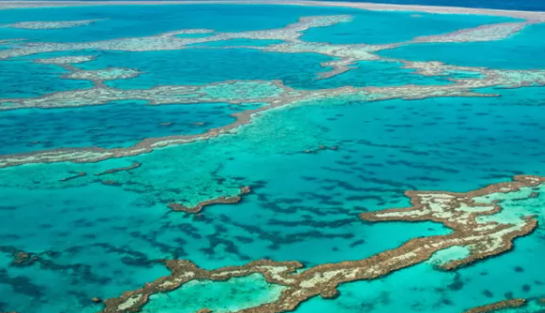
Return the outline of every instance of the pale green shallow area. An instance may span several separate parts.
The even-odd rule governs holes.
[[[376,102],[355,101],[355,97],[309,100],[264,112],[231,134],[135,156],[90,163],[60,163],[25,165],[0,170],[0,312],[97,312],[104,307],[91,301],[91,297],[112,298],[169,273],[157,259],[187,259],[208,270],[264,258],[277,261],[298,260],[306,266],[362,259],[396,247],[413,238],[448,234],[452,231],[436,223],[365,223],[357,217],[362,212],[409,206],[406,190],[468,191],[510,179],[515,174],[544,175],[545,135],[545,87],[506,90],[494,89],[480,90],[500,94],[494,98],[437,98],[411,101],[395,100]],[[98,70],[110,67],[133,68],[142,72],[141,77],[107,82],[109,86],[126,89],[146,89],[166,84],[211,85],[201,89],[211,101],[220,98],[251,103],[255,97],[280,97],[283,91],[274,84],[248,81],[281,79],[288,87],[307,89],[335,88],[345,86],[446,85],[445,77],[423,77],[395,63],[367,61],[357,63],[354,70],[326,80],[315,80],[317,74],[328,69],[319,65],[330,57],[313,53],[291,54],[269,53],[243,49],[223,50],[219,43],[191,50],[138,52],[73,51],[36,55],[18,60],[27,67],[15,68],[12,83],[22,87],[22,92],[43,94],[73,87],[55,84],[62,79],[49,80],[50,72],[33,72],[32,83],[25,89],[25,68],[35,68],[32,58],[96,53],[96,60],[78,65],[85,70]],[[545,294],[543,211],[545,187],[476,200],[481,202],[501,200],[505,210],[482,220],[517,224],[523,216],[539,214],[540,228],[530,236],[515,241],[515,251],[454,272],[439,272],[434,264],[463,257],[468,251],[458,247],[439,252],[429,261],[373,281],[342,285],[337,300],[312,299],[298,307],[297,313],[412,312],[454,313],[511,297],[538,297]],[[92,41],[135,36],[147,36],[183,28],[211,28],[217,31],[240,31],[279,28],[311,15],[356,14],[354,22],[305,32],[303,40],[344,43],[388,43],[508,20],[504,18],[423,14],[419,19],[410,13],[373,12],[318,7],[197,5],[193,6],[109,7],[20,10],[0,12],[7,22],[32,19],[79,19],[104,17],[109,19],[86,27],[55,31],[26,32],[31,41]],[[23,110],[0,114],[0,127],[17,118],[22,122],[8,134],[30,143],[26,122],[67,135],[36,144],[53,149],[64,146],[70,136],[89,143],[122,141],[121,133],[133,135],[131,144],[146,132],[154,137],[200,132],[232,122],[231,113],[256,108],[251,104],[238,106],[222,103],[145,107],[145,103],[131,101],[77,109]],[[185,285],[169,293],[154,295],[142,312],[194,312],[206,306],[216,312],[230,312],[276,300],[282,288],[268,284],[260,275],[220,282],[201,281]],[[206,207],[198,216],[169,210],[168,203],[191,205],[218,197],[238,194],[240,186],[251,186],[253,191],[237,204]],[[15,251],[35,252],[42,261],[26,266],[10,265]],[[123,133],[85,126],[85,119],[100,125],[124,124]],[[1,38],[13,38],[22,34],[22,30],[0,29]],[[130,166],[141,162],[139,168],[97,176],[100,172]],[[518,52],[507,45],[497,52],[508,60]],[[33,148],[11,144],[10,153]],[[11,89],[1,91],[3,99],[19,91]],[[414,55],[399,49],[399,57],[413,59]],[[424,49],[418,56],[427,59],[434,51]],[[65,131],[65,125],[77,125],[78,132]],[[232,85],[216,83],[234,79],[242,80]],[[81,171],[88,175],[65,180]],[[56,123],[38,122],[53,116]],[[473,75],[457,71],[453,76]],[[536,63],[527,57],[528,67]],[[528,198],[533,191],[539,196]]]
[[[520,224],[522,221],[522,217],[536,215],[534,216],[545,217],[545,203],[542,197],[532,197],[532,195],[539,195],[545,193],[545,186],[541,186],[534,188],[524,188],[517,192],[504,194],[496,194],[486,197],[480,197],[475,199],[476,202],[481,203],[492,203],[492,201],[500,201],[504,209],[500,213],[490,216],[483,216],[478,220],[484,222],[492,221],[502,223]]]
[[[194,281],[186,284],[172,292],[167,294],[159,294],[151,296],[149,302],[142,311],[146,313],[193,313],[203,308],[207,308],[219,313],[235,311],[256,306],[260,304],[274,301],[278,299],[284,287],[268,284],[261,275],[255,274],[242,278],[232,278],[225,282],[220,282]]]
[[[458,260],[463,259],[469,256],[470,252],[467,247],[453,246],[453,247],[436,252],[427,262],[433,265],[441,265],[453,260]]]

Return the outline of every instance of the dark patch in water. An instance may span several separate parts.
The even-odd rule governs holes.
[[[483,290],[482,294],[486,297],[491,298],[495,295],[489,290]]]
[[[360,245],[365,244],[365,240],[361,239],[363,240],[359,240],[354,242],[349,245],[350,248],[353,248]]]

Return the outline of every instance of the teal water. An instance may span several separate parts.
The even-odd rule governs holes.
[[[320,63],[331,61],[330,57],[313,53],[305,53],[297,54],[270,52],[266,53],[249,49],[209,50],[203,49],[189,49],[191,50],[139,52],[130,53],[124,52],[103,52],[96,60],[78,65],[84,70],[94,70],[114,66],[130,68],[137,68],[145,73],[138,77],[126,80],[117,80],[106,82],[108,86],[125,89],[134,89],[151,88],[157,86],[178,84],[183,85],[205,84],[230,80],[272,80],[279,79],[288,86],[300,89],[314,89],[335,88],[350,85],[359,87],[368,86],[380,86],[401,85],[409,83],[425,85],[450,83],[443,77],[427,77],[411,74],[414,70],[406,69],[400,69],[401,64],[378,61],[363,61],[353,65],[354,69],[344,74],[328,79],[319,79],[317,73],[326,72],[329,68],[320,66]]]
[[[106,148],[127,147],[135,144],[145,138],[162,137],[173,135],[194,134],[203,133],[208,129],[222,126],[232,123],[235,119],[229,115],[243,108],[223,103],[206,103],[173,105],[148,105],[143,101],[116,101],[106,105],[61,109],[32,109],[5,111],[0,112],[0,131],[11,135],[0,138],[0,143],[3,147],[2,153],[16,153],[36,151],[47,149],[75,147],[87,147],[92,146]]]
[[[473,16],[459,16],[452,15],[442,16],[417,12],[395,12],[365,11],[362,10],[350,12],[354,17],[353,23],[344,23],[323,29],[311,29],[301,38],[306,41],[317,42],[327,42],[335,44],[352,44],[356,43],[381,44],[394,43],[408,41],[416,37],[450,32],[464,28],[472,28],[481,25],[513,21],[513,19],[497,17],[492,17],[484,16],[477,18]]]
[[[139,155],[89,163],[32,164],[0,169],[0,312],[98,312],[104,307],[91,301],[92,297],[113,298],[169,273],[157,259],[187,259],[208,270],[265,258],[277,261],[297,260],[309,266],[361,259],[397,247],[411,238],[448,234],[452,231],[436,223],[366,223],[358,218],[358,213],[410,205],[405,190],[469,191],[522,174],[545,175],[545,110],[545,86],[505,90],[489,88],[478,91],[499,94],[490,98],[441,98],[363,102],[341,97],[307,101],[264,112],[235,133]],[[136,78],[106,82],[111,88],[146,89],[164,85],[201,85],[228,80],[282,80],[285,85],[298,89],[320,89],[353,86],[449,85],[445,77],[424,77],[395,63],[376,61],[358,62],[353,70],[329,79],[316,80],[317,73],[327,71],[319,65],[332,58],[314,53],[297,54],[264,52],[248,49],[226,49],[220,43],[185,50],[142,52],[108,51],[72,51],[37,55],[17,61],[0,61],[0,65],[15,73],[0,84],[0,97],[36,97],[57,91],[91,87],[85,82],[59,78],[59,67],[29,63],[29,59],[88,53],[98,58],[76,66],[93,71],[109,67],[135,68],[144,73]],[[154,34],[184,28],[213,28],[219,31],[238,31],[281,27],[309,15],[356,14],[355,22],[309,30],[301,39],[342,43],[369,42],[394,42],[428,34],[446,32],[498,21],[494,18],[433,15],[415,18],[409,13],[387,13],[313,7],[197,5],[193,6],[102,7],[0,11],[8,23],[22,20],[110,18],[94,25],[62,30],[24,31],[32,41],[88,41]],[[373,281],[342,284],[337,300],[311,299],[294,311],[299,313],[322,312],[456,312],[512,297],[544,297],[544,231],[542,222],[534,234],[515,241],[514,251],[453,272],[440,272],[426,262]],[[197,133],[233,122],[229,114],[248,108],[224,103],[149,106],[142,102],[129,100],[89,107],[0,111],[0,154],[66,147],[127,147],[144,138]],[[203,281],[189,284],[169,293],[154,295],[142,312],[194,312],[205,306],[217,312],[231,312],[278,298],[279,289],[255,275],[219,283]],[[545,45],[524,32],[506,41],[478,44],[442,44],[447,47],[504,45],[505,49],[491,48],[503,61],[519,54],[510,41],[516,39],[532,48],[520,53],[513,68],[540,68],[539,57],[529,58]],[[395,58],[444,61],[458,65],[507,67],[471,53],[444,52],[445,60],[434,48],[412,53],[408,47],[381,52],[396,53]],[[239,204],[207,206],[199,215],[171,211],[166,205],[173,202],[191,205],[219,196],[236,194],[240,185],[253,187]],[[539,197],[523,201],[504,200],[507,209],[534,212],[543,222],[543,193]],[[38,260],[23,267],[11,264],[16,251],[35,253]],[[18,37],[20,31],[0,29],[0,38]],[[131,166],[138,161],[141,167],[100,175],[104,171]],[[527,30],[544,35],[540,24]],[[87,174],[66,181],[80,171]],[[321,145],[338,149],[315,150]]]
[[[297,20],[301,16],[347,14],[357,14],[358,18],[369,18],[379,22],[384,21],[384,13],[368,12],[351,9],[339,8],[305,7],[274,5],[265,6],[241,5],[235,9],[228,5],[162,5],[158,6],[109,6],[56,8],[7,10],[0,12],[0,19],[4,25],[24,21],[51,21],[104,19],[93,24],[70,29],[52,30],[29,30],[0,27],[0,38],[6,39],[13,38],[24,38],[36,41],[72,42],[104,40],[134,36],[147,36],[183,28],[211,29],[223,32],[233,32],[260,29],[269,29],[282,27]],[[382,23],[377,23],[386,29],[381,33],[370,35],[378,42],[393,38],[397,40],[401,38],[411,39],[407,37],[400,37],[414,34],[421,35],[422,26],[431,26],[434,18],[426,17],[423,22],[409,17],[410,13],[394,14],[397,18],[402,17],[404,25],[411,27],[411,32],[404,35],[397,34],[397,38],[385,35],[392,26]],[[466,17],[458,17],[447,20],[441,20],[442,27],[435,23],[433,28],[426,29],[426,34],[432,34],[453,31],[459,28],[472,27],[492,21],[495,19],[486,19],[476,22]],[[266,15],[260,14],[266,10]]]
[[[229,80],[269,80],[280,79],[287,84],[312,84],[316,77],[316,73],[325,70],[320,67],[320,63],[330,61],[330,57],[314,54],[264,53],[258,51],[246,49],[212,50],[204,49],[187,49],[189,50],[138,52],[133,53],[121,52],[105,52],[96,60],[80,65],[84,69],[101,69],[116,64],[116,66],[137,68],[144,72],[141,76],[128,80],[119,80],[106,83],[113,87],[127,89],[150,88],[156,86],[177,84],[182,85],[204,84]]]
[[[183,286],[171,294],[163,294],[152,296],[149,303],[146,307],[143,312],[169,312],[190,313],[198,311],[203,307],[219,312],[229,312],[252,307],[264,303],[270,302],[279,298],[281,292],[284,288],[267,283],[260,274],[256,274],[242,278],[233,278],[226,282],[214,283],[203,281],[197,281]]]
[[[536,233],[529,237],[517,239],[515,251],[454,272],[444,272],[436,270],[428,262],[393,274],[383,279],[367,282],[359,282],[346,285],[339,290],[343,296],[333,301],[326,301],[316,298],[302,305],[296,312],[315,312],[319,310],[339,312],[352,312],[360,310],[371,310],[375,312],[392,312],[400,310],[411,312],[459,312],[460,308],[466,309],[512,298],[542,298],[545,278],[536,260],[541,260],[545,257],[543,249],[544,231],[541,227]],[[531,208],[534,214],[543,215],[544,196],[532,199],[503,202],[505,211],[518,213],[522,208]],[[505,312],[541,312],[543,307],[530,305],[530,307]],[[538,221],[543,222],[542,216]]]
[[[68,72],[58,66],[47,64],[42,64],[26,61],[13,60],[11,61],[0,62],[0,92],[3,98],[19,98],[36,97],[44,94],[61,91],[88,88],[93,85],[89,82],[85,81],[61,79],[61,77]]]
[[[284,41],[278,40],[256,39],[249,39],[239,38],[235,39],[220,41],[208,42],[192,44],[189,46],[194,47],[218,47],[239,46],[265,46],[282,43]]]
[[[450,64],[454,64],[464,66],[484,66],[492,68],[509,69],[536,69],[545,67],[544,47],[542,37],[545,30],[545,25],[541,24],[537,24],[528,26],[518,34],[504,40],[482,43],[461,43],[421,44],[401,47],[396,49],[382,51],[378,54],[386,57],[403,58],[414,61],[441,61]]]
[[[69,29],[55,30],[29,30],[0,27],[0,38],[25,38],[35,41],[50,42],[74,42],[104,40],[135,36],[148,36],[183,28],[206,29],[213,29],[217,31],[232,32],[259,29],[279,28],[296,21],[302,15],[318,15],[341,14],[351,10],[341,9],[301,8],[286,6],[255,6],[251,5],[241,6],[237,9],[227,5],[186,5],[182,6],[170,5],[158,6],[110,6],[51,8],[38,9],[24,9],[5,11],[0,11],[0,19],[4,25],[24,21],[52,21],[104,19],[93,24]],[[267,15],[261,16],[262,10],[267,10]]]

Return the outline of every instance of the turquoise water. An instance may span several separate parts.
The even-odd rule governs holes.
[[[71,42],[104,40],[134,36],[147,36],[183,28],[206,29],[212,29],[226,32],[252,30],[256,28],[261,29],[277,28],[296,21],[300,15],[318,15],[341,14],[351,10],[341,9],[301,8],[286,6],[241,6],[236,10],[229,6],[223,5],[200,5],[186,6],[162,5],[160,6],[111,6],[50,8],[37,10],[33,9],[24,9],[5,11],[0,11],[0,19],[4,25],[22,21],[48,21],[104,19],[93,24],[70,29],[56,30],[29,30],[8,28],[4,27],[0,28],[0,38],[26,38],[34,41]],[[262,10],[267,10],[268,15],[262,16]]]
[[[272,52],[264,53],[256,50],[244,49],[216,50],[190,49],[192,50],[139,52],[130,53],[124,52],[105,52],[93,61],[81,64],[81,68],[87,70],[95,70],[112,66],[137,68],[145,73],[138,77],[127,80],[117,80],[106,82],[108,86],[126,89],[134,89],[151,88],[155,86],[179,84],[197,85],[230,80],[272,80],[279,79],[288,86],[301,89],[314,89],[335,88],[349,85],[361,87],[366,86],[378,86],[401,85],[409,83],[427,85],[450,83],[443,77],[426,77],[410,74],[414,70],[406,69],[400,69],[401,64],[377,61],[362,61],[354,65],[354,69],[344,74],[328,79],[318,79],[317,73],[327,72],[328,67],[321,67],[320,63],[333,60],[331,58],[320,54],[306,53],[297,54]]]
[[[351,44],[356,43],[381,44],[394,43],[408,41],[416,37],[434,34],[448,33],[463,28],[470,28],[485,24],[490,24],[511,21],[514,19],[495,17],[484,17],[475,18],[472,16],[444,16],[415,12],[391,12],[356,11],[351,12],[354,17],[354,23],[344,23],[323,29],[311,29],[301,38],[306,41],[317,42],[327,42],[337,44]]]
[[[545,87],[510,89],[483,88],[478,92],[498,94],[489,98],[442,97],[418,100],[354,101],[342,96],[303,101],[261,113],[234,133],[186,144],[157,149],[150,153],[89,163],[62,162],[25,165],[0,169],[0,311],[37,312],[99,312],[104,306],[92,302],[91,298],[111,299],[170,273],[158,259],[188,259],[204,269],[241,265],[260,259],[302,262],[306,267],[362,259],[396,247],[413,238],[449,234],[451,230],[438,223],[366,223],[357,217],[362,212],[410,206],[405,190],[468,191],[507,180],[517,174],[545,175],[545,110]],[[91,88],[91,82],[62,79],[62,67],[32,63],[31,59],[79,54],[97,55],[95,60],[75,65],[88,71],[121,66],[143,72],[137,78],[107,81],[108,88],[145,89],[167,85],[202,85],[228,80],[278,80],[295,89],[314,90],[347,87],[419,85],[446,86],[448,77],[424,77],[396,62],[358,61],[354,69],[329,79],[317,80],[317,74],[329,70],[319,65],[333,59],[323,54],[266,52],[250,49],[224,49],[230,42],[217,43],[182,50],[137,52],[88,50],[38,54],[25,58],[0,61],[0,66],[15,74],[1,82],[1,98],[42,96],[55,91]],[[307,30],[301,40],[343,43],[387,43],[499,21],[495,18],[424,14],[422,18],[410,17],[411,13],[367,12],[343,9],[282,6],[189,5],[185,6],[116,6],[0,11],[3,23],[50,19],[67,20],[109,18],[93,25],[63,30],[0,30],[0,38],[17,37],[24,31],[33,42],[90,41],[135,36],[144,36],[185,28],[212,28],[218,31],[239,31],[278,28],[310,15],[356,14],[354,22]],[[327,300],[317,297],[302,304],[295,312],[428,312],[453,313],[513,297],[545,297],[545,275],[541,269],[544,259],[543,192],[535,199],[503,201],[506,210],[538,213],[540,226],[531,236],[515,240],[515,250],[452,272],[437,271],[428,261],[378,279],[341,285],[339,298]],[[232,113],[255,107],[217,103],[149,105],[142,101],[124,100],[98,106],[0,111],[1,155],[65,147],[127,147],[147,138],[198,133],[233,122]],[[276,300],[281,290],[257,275],[220,282],[197,281],[170,292],[153,295],[142,312],[194,312],[206,306],[216,312],[230,312]],[[437,45],[443,47],[490,49],[503,61],[519,55],[514,66],[470,53],[441,52],[426,45],[383,51],[378,54],[411,60],[439,60],[459,65],[523,68],[543,67],[536,56],[545,43],[532,39],[545,31],[539,24],[511,38],[500,42]],[[238,194],[240,185],[253,188],[238,204],[208,206],[198,215],[169,210],[169,203],[192,205],[220,196]],[[37,256],[33,264],[11,264],[18,250]],[[519,53],[513,40],[530,48]],[[128,170],[104,172],[129,167],[137,162],[141,166]]]
[[[238,39],[234,39],[222,41],[208,42],[193,44],[189,46],[196,47],[219,47],[240,46],[265,46],[282,43],[284,41],[278,40],[254,39],[248,39],[240,38]]]
[[[226,282],[212,283],[205,281],[198,281],[183,286],[171,294],[163,294],[152,296],[149,303],[146,307],[143,312],[170,312],[189,313],[196,312],[204,307],[219,312],[229,312],[252,307],[260,304],[265,303],[278,299],[283,288],[267,283],[260,274],[257,274],[242,278],[233,278]]]
[[[211,29],[224,32],[233,32],[249,30],[278,28],[297,21],[302,16],[348,14],[357,14],[358,17],[376,19],[379,23],[384,13],[364,12],[358,10],[339,8],[304,7],[278,5],[274,6],[241,5],[235,10],[227,5],[194,5],[188,6],[162,5],[160,6],[109,6],[50,8],[37,10],[33,9],[24,9],[5,11],[0,11],[0,19],[4,25],[24,21],[50,21],[103,19],[93,24],[70,29],[52,30],[29,30],[0,27],[0,38],[25,38],[35,41],[43,41],[66,42],[103,40],[133,36],[147,36],[182,28]],[[434,29],[427,29],[424,34],[432,34],[455,30],[459,28],[470,27],[488,22],[494,19],[487,19],[476,22],[467,17],[458,17],[447,20],[441,20],[441,25],[434,24]],[[425,18],[426,22],[413,21],[407,13],[399,14],[394,14],[398,19],[401,14],[405,25],[413,28],[412,32],[405,35],[398,34],[394,36],[404,36],[415,34],[421,35],[422,30],[419,26],[430,26],[434,18]],[[381,36],[383,41],[386,30],[380,35],[375,34],[369,37]],[[393,25],[385,25],[381,23],[381,27],[388,29]],[[266,15],[260,14],[266,10]]]
[[[545,29],[545,25],[541,24],[536,24],[527,27],[519,33],[511,37],[504,40],[484,43],[465,43],[421,44],[401,47],[396,49],[382,51],[378,53],[383,56],[397,58],[404,58],[415,61],[442,61],[449,64],[454,64],[464,66],[484,66],[492,68],[519,69],[524,69],[543,68],[545,65],[544,48],[542,38]]]
[[[105,52],[94,61],[82,64],[82,69],[98,69],[114,65],[141,69],[145,74],[133,79],[108,82],[108,85],[119,88],[150,88],[155,86],[179,84],[183,85],[204,84],[229,80],[254,80],[258,79],[267,80],[281,79],[287,84],[312,84],[318,72],[325,70],[320,67],[320,63],[332,60],[328,57],[316,54],[264,53],[258,51],[246,49],[212,50],[202,49],[191,49],[175,51],[157,51],[129,53],[125,52]]]

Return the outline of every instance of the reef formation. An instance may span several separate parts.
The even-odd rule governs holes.
[[[0,60],[42,53],[85,50],[154,51],[202,48],[193,45],[243,38],[252,39],[279,40],[283,43],[260,46],[226,46],[222,49],[244,48],[270,52],[323,54],[334,59],[320,65],[331,70],[317,74],[319,79],[330,78],[348,71],[356,61],[379,61],[400,64],[402,68],[415,70],[414,74],[426,76],[449,76],[450,85],[406,85],[390,87],[355,87],[347,86],[333,89],[299,90],[287,86],[281,81],[224,81],[201,86],[182,85],[160,86],[148,89],[120,89],[108,86],[106,82],[110,80],[135,78],[141,74],[138,69],[117,68],[113,67],[97,70],[81,70],[75,65],[94,60],[97,56],[90,55],[68,56],[34,60],[38,63],[58,65],[68,71],[62,78],[92,81],[93,88],[50,93],[36,98],[10,98],[0,99],[0,110],[12,110],[28,108],[59,108],[101,105],[120,100],[142,100],[151,105],[222,102],[234,104],[257,103],[268,104],[255,109],[245,110],[232,114],[236,122],[195,135],[184,135],[154,138],[148,138],[130,147],[114,149],[95,147],[50,150],[0,156],[0,168],[31,163],[70,162],[91,162],[146,153],[160,147],[189,143],[198,140],[205,140],[223,134],[235,132],[237,128],[251,122],[253,117],[266,111],[287,106],[307,104],[323,99],[345,97],[353,101],[374,101],[394,99],[423,99],[433,97],[488,97],[497,95],[476,91],[485,88],[515,88],[545,85],[545,70],[499,70],[480,67],[465,67],[445,64],[441,62],[418,62],[377,56],[376,51],[423,43],[471,42],[493,41],[504,39],[524,29],[527,25],[544,22],[545,18],[541,12],[523,13],[506,11],[501,14],[524,19],[520,22],[489,24],[444,34],[418,37],[406,42],[377,45],[369,44],[340,44],[308,42],[301,40],[303,32],[312,28],[327,27],[352,21],[351,15],[314,16],[301,18],[298,22],[276,29],[253,31],[219,33],[208,29],[185,29],[144,37],[124,38],[93,42],[24,44],[17,47],[0,50]],[[456,74],[471,73],[473,77],[457,78]],[[195,37],[179,37],[194,34],[206,35]],[[488,12],[489,15],[500,14],[496,11]]]
[[[107,80],[131,78],[140,75],[137,69],[109,68],[101,70],[83,71],[72,65],[92,60],[94,56],[75,56],[63,58],[39,59],[35,62],[59,65],[72,72],[65,75],[66,78],[91,80],[94,84],[94,88],[53,93],[35,98],[0,99],[0,110],[13,110],[27,108],[60,108],[99,105],[121,100],[140,100],[147,101],[149,105],[188,104],[222,102],[241,105],[247,103],[263,103],[267,104],[255,109],[244,110],[231,115],[236,119],[233,123],[195,135],[183,135],[146,139],[129,148],[106,149],[98,147],[63,149],[0,156],[0,168],[30,163],[43,163],[68,161],[77,162],[89,162],[136,155],[149,152],[156,148],[193,142],[207,139],[235,131],[238,127],[248,124],[256,114],[270,110],[288,106],[309,104],[321,99],[329,99],[344,97],[353,101],[376,101],[394,99],[424,99],[434,97],[492,97],[496,94],[475,92],[475,90],[492,87],[501,88],[515,88],[545,85],[545,70],[504,70],[448,65],[441,62],[415,62],[403,60],[384,58],[383,61],[401,63],[403,68],[416,69],[415,74],[427,76],[443,76],[458,73],[474,73],[477,77],[463,78],[448,78],[452,83],[445,85],[407,85],[388,87],[353,87],[349,86],[332,89],[308,90],[293,89],[280,81],[229,81],[200,85],[161,86],[148,89],[118,89],[104,85]]]
[[[105,309],[100,313],[133,312],[139,311],[148,301],[151,295],[159,293],[167,293],[189,282],[197,280],[223,281],[236,277],[244,277],[254,274],[261,274],[269,283],[285,287],[279,298],[259,306],[237,311],[247,313],[275,313],[291,311],[298,307],[302,302],[319,295],[323,298],[334,298],[339,295],[337,288],[340,284],[361,280],[373,280],[404,268],[426,261],[438,252],[461,247],[467,250],[467,255],[461,255],[457,258],[448,258],[435,266],[443,270],[452,270],[503,253],[513,248],[513,239],[530,234],[537,226],[536,216],[520,216],[508,223],[500,220],[483,220],[482,217],[493,216],[501,211],[501,195],[527,189],[532,189],[545,183],[545,178],[536,176],[515,176],[512,182],[494,184],[478,190],[462,193],[431,191],[407,191],[406,194],[411,200],[412,207],[363,213],[359,216],[364,220],[370,222],[404,221],[408,222],[429,221],[440,223],[451,229],[453,233],[446,235],[417,238],[410,240],[398,248],[383,252],[362,260],[320,265],[306,269],[300,261],[280,262],[268,260],[258,260],[242,266],[233,266],[212,270],[205,270],[187,260],[162,260],[172,274],[149,283],[140,289],[126,292],[117,298],[105,300]],[[481,308],[477,308],[469,312],[487,312],[491,309],[497,309],[524,305],[524,300],[511,300]]]
[[[485,313],[499,311],[505,309],[519,308],[527,304],[527,300],[525,299],[518,298],[520,299],[514,299],[506,300],[487,305],[479,307],[473,308],[465,312],[466,313]]]
[[[71,28],[76,27],[93,24],[101,20],[97,19],[91,20],[66,21],[39,21],[25,22],[21,22],[10,24],[0,25],[0,27],[5,27],[23,29],[36,30],[59,29]]]
[[[216,204],[234,204],[238,203],[242,200],[242,196],[251,192],[251,188],[248,186],[240,187],[240,191],[238,195],[230,196],[221,196],[217,198],[203,201],[192,207],[188,207],[177,203],[172,203],[168,205],[172,210],[177,211],[183,211],[189,213],[198,213],[202,211],[204,207]]]

